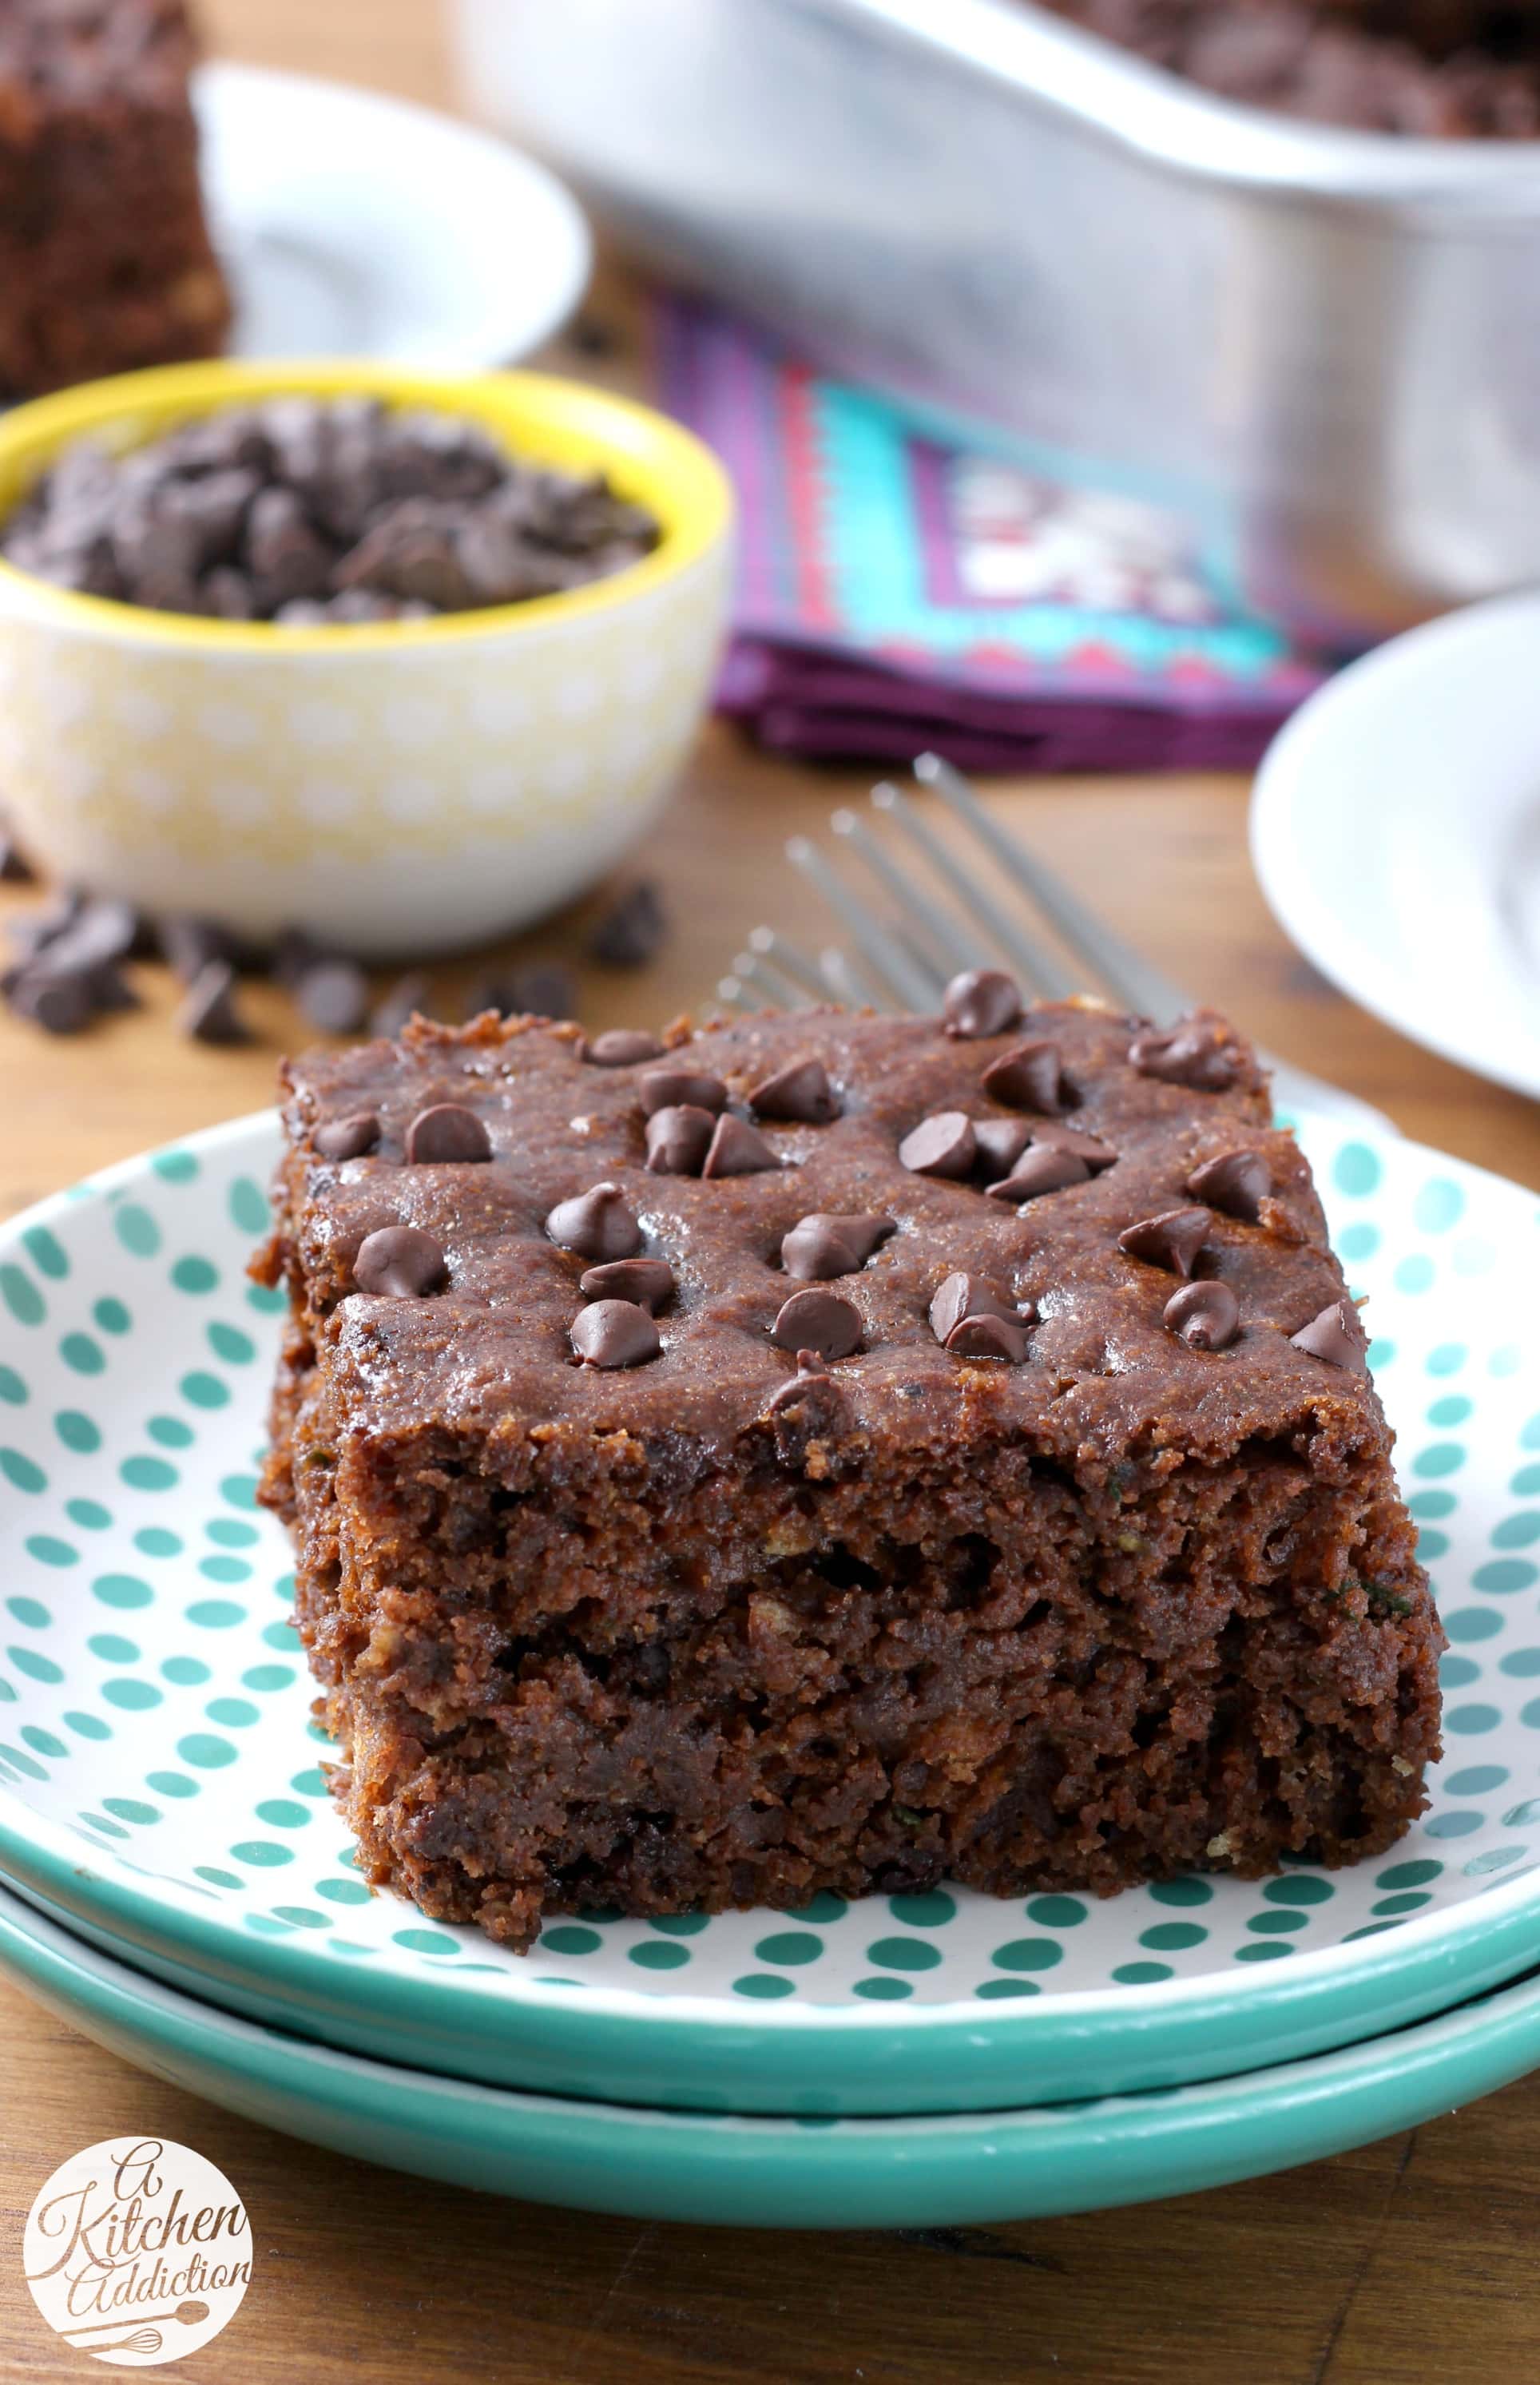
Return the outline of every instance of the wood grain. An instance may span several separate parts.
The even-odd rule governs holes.
[[[228,2171],[252,2209],[256,2282],[234,2326],[175,2373],[214,2384],[398,2385],[999,2385],[1048,2377],[1064,2385],[1475,2385],[1540,2377],[1540,2316],[1532,2183],[1540,2156],[1540,2078],[1408,2136],[1284,2177],[1128,2212],[993,2229],[815,2237],[649,2226],[514,2205],[367,2168],[269,2133],[137,2073],[0,1985],[0,2377],[35,2381],[81,2377],[84,2359],[45,2334],[19,2279],[19,2227],[38,2185],[69,2151],[121,2129],[158,2131],[196,2146]],[[1293,952],[1271,920],[1246,860],[1244,782],[1192,777],[998,783],[990,800],[1155,957],[1281,1053],[1377,1102],[1409,1133],[1540,1187],[1540,1110],[1423,1054],[1335,995]],[[262,1040],[245,1053],[207,1053],[173,1033],[165,972],[141,969],[147,1007],[72,1043],[51,1043],[0,1017],[0,1210],[11,1210],[93,1168],[269,1100],[277,1054],[303,1031],[282,996],[260,988],[246,998]],[[595,1029],[702,1007],[751,923],[803,924],[806,903],[780,847],[863,785],[859,777],[770,762],[719,725],[707,730],[683,789],[641,865],[661,881],[675,930],[662,962],[636,976],[583,969],[583,1015]],[[451,88],[431,0],[211,0],[207,14],[226,54],[348,78],[444,105]],[[645,375],[633,293],[613,281],[596,303],[624,336],[607,376],[634,383]],[[521,955],[570,950],[582,913],[526,941]],[[468,971],[440,972],[446,1004]]]
[[[1533,2228],[1533,2164],[1540,2132],[1540,2077],[1446,2120],[1298,2173],[1143,2208],[1000,2227],[826,2235],[712,2230],[544,2210],[399,2177],[286,2140],[134,2072],[0,1985],[0,2037],[14,2070],[0,2154],[0,2362],[7,2380],[78,2379],[81,2359],[44,2333],[20,2284],[15,2248],[21,2220],[46,2172],[70,2150],[110,2133],[152,2131],[198,2147],[236,2182],[253,2219],[253,2285],[232,2328],[175,2374],[224,2385],[1016,2385],[1041,2379],[1070,2385],[1486,2385],[1540,2376],[1540,2315]]]
[[[1244,784],[1216,778],[994,782],[989,801],[1152,956],[1280,1054],[1376,1102],[1409,1134],[1540,1188],[1540,1107],[1494,1088],[1409,1043],[1334,993],[1287,943],[1269,916],[1246,858]],[[806,889],[781,852],[789,835],[824,831],[832,809],[864,793],[867,775],[793,766],[753,753],[726,724],[711,724],[669,814],[615,888],[640,870],[658,880],[674,927],[662,958],[645,972],[607,971],[581,962],[582,938],[604,894],[505,951],[510,955],[577,955],[586,1025],[645,1024],[707,1006],[749,927],[763,918],[807,938],[820,934]],[[312,1039],[290,1002],[273,987],[251,986],[241,998],[260,1039],[245,1051],[212,1051],[186,1042],[171,1029],[177,990],[164,968],[134,967],[146,1008],[103,1021],[84,1037],[55,1041],[0,1013],[0,1080],[26,1131],[0,1137],[0,1211],[13,1208],[130,1152],[268,1103],[280,1053]],[[489,955],[435,971],[435,996],[451,1014]],[[39,895],[5,890],[0,919],[37,905]]]

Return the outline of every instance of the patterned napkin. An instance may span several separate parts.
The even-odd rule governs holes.
[[[1227,577],[1220,543],[1144,492],[1082,485],[1030,458],[992,455],[941,440],[871,391],[821,378],[730,316],[704,304],[670,297],[662,303],[658,346],[663,403],[717,449],[735,482],[742,518],[733,638],[718,700],[771,749],[809,756],[907,760],[931,744],[970,769],[1133,769],[1244,767],[1255,761],[1283,718],[1321,680],[1324,668],[1241,606]]]

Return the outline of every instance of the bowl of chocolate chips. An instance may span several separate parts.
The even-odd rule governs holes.
[[[257,941],[294,926],[365,957],[449,951],[522,925],[582,892],[638,839],[669,792],[707,702],[725,621],[732,503],[720,466],[693,436],[647,408],[570,382],[524,372],[442,379],[353,361],[313,366],[193,364],[100,382],[20,406],[0,421],[0,787],[21,843],[55,878],[144,906],[214,917]]]

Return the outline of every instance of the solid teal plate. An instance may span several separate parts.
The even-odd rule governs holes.
[[[1348,1872],[1296,1867],[1266,1883],[1195,1877],[1103,1902],[1058,1894],[1000,1902],[958,1891],[645,1924],[598,1913],[553,1920],[528,1960],[366,1890],[327,1798],[303,1658],[291,1628],[288,1543],[253,1502],[278,1313],[242,1267],[264,1223],[274,1125],[258,1118],[119,1168],[10,1224],[0,1237],[0,1870],[74,1928],[174,1982],[263,2021],[387,2059],[499,2084],[658,2104],[806,2113],[983,2109],[1172,2085],[1296,2057],[1406,2023],[1521,1970],[1540,1942],[1540,1430],[1534,1387],[1535,1200],[1514,1187],[1390,1137],[1371,1142],[1319,1122],[1305,1132],[1352,1278],[1372,1296],[1375,1368],[1401,1438],[1401,1462],[1454,1646],[1445,1667],[1449,1750],[1428,1817],[1389,1855]]]
[[[1427,2023],[1328,2056],[1181,2091],[1033,2110],[865,2120],[750,2118],[583,2103],[476,2085],[363,2059],[256,2026],[168,1989],[89,1949],[0,1891],[0,1968],[55,2012],[136,2066],[268,2126],[361,2158],[484,2191],[649,2218],[782,2227],[906,2227],[1006,2220],[1099,2208],[1197,2191],[1323,2157],[1427,2120],[1501,2086],[1540,2064],[1540,1979],[1528,1979]]]

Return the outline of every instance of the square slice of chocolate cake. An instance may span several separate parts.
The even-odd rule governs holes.
[[[1006,1895],[1050,1886],[1104,1892],[1200,1867],[1263,1874],[1287,1854],[1335,1865],[1383,1851],[1423,1807],[1423,1769],[1438,1750],[1440,1630],[1396,1485],[1361,1330],[1296,1143],[1271,1127],[1264,1079],[1246,1043],[1208,1013],[1160,1032],[1087,1003],[1030,1007],[993,971],[958,980],[934,1020],[813,1011],[585,1041],[576,1026],[486,1018],[291,1064],[275,1235],[257,1268],[293,1295],[265,1494],[296,1531],[299,1622],[344,1758],[334,1779],[370,1879],[522,1947],[546,1912],[603,1904],[643,1915],[896,1891],[947,1878]]]
[[[189,94],[197,44],[184,0],[0,0],[0,401],[131,369],[218,354],[230,324],[231,300],[208,235],[199,179],[198,131]]]

